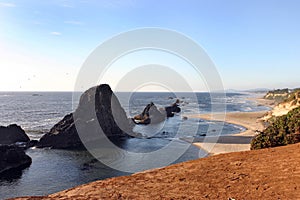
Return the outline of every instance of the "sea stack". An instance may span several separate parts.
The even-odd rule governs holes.
[[[36,147],[44,148],[42,147],[49,147],[59,149],[73,149],[84,148],[81,138],[78,134],[78,130],[82,133],[86,134],[85,140],[93,141],[95,137],[99,138],[97,134],[100,130],[106,137],[113,141],[123,140],[133,134],[131,120],[128,119],[125,112],[116,96],[112,91],[109,85],[105,84],[101,84],[101,85],[90,88],[81,95],[78,107],[75,112],[67,115],[59,122],[46,134],[41,138]]]

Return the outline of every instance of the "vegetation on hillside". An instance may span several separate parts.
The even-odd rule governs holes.
[[[268,93],[264,96],[265,99],[274,100],[278,103],[289,101],[292,98],[294,98],[295,94],[300,93],[300,88],[290,89],[287,88],[283,89],[277,89],[270,91],[266,92]]]
[[[277,102],[279,102],[283,101],[290,96],[289,95],[290,92],[288,88],[284,88],[286,89],[278,89],[270,91],[264,96],[265,99],[274,100]]]
[[[263,131],[261,132],[256,136],[255,136],[251,142],[251,150],[255,149],[259,149],[271,147],[281,146],[295,143],[300,142],[300,107],[298,107],[287,113],[289,114],[277,117],[274,117],[269,120],[270,125]]]
[[[297,104],[298,101],[300,101],[300,90],[296,90],[292,92],[291,92],[287,98],[282,101],[285,103],[289,103],[289,102],[293,104]]]

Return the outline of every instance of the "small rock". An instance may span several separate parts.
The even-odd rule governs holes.
[[[19,126],[15,124],[12,124],[6,127],[4,126],[0,126],[0,145],[7,145],[14,144],[18,142],[25,142],[25,143],[30,141],[29,137],[28,137],[23,129]]]
[[[30,166],[32,161],[30,157],[27,155],[25,153],[23,149],[19,147],[11,145],[0,145],[0,174],[15,170],[18,171],[19,171]]]

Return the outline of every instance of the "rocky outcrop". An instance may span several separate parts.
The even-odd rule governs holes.
[[[19,126],[15,124],[13,124],[6,127],[2,126],[0,126],[0,145],[3,145],[14,144],[18,142],[28,143],[30,141],[29,137],[28,137],[23,129]]]
[[[177,113],[181,112],[181,108],[179,106],[179,102],[180,102],[178,98],[175,103],[170,106],[166,107],[165,108],[166,113],[167,117],[173,117],[175,112],[176,113]]]
[[[142,124],[146,125],[151,123],[154,124],[159,123],[165,120],[166,116],[166,114],[163,109],[161,112],[152,101],[151,103],[146,106],[141,114],[137,115],[133,117],[133,120],[135,124]]]
[[[121,106],[117,98],[107,84],[103,84],[98,86],[91,88],[82,94],[77,108],[75,112],[67,115],[51,129],[49,133],[45,134],[40,140],[37,145],[37,147],[48,147],[62,149],[79,148],[83,148],[82,139],[78,134],[78,129],[85,134],[84,140],[85,139],[92,142],[96,138],[98,138],[99,131],[103,132],[110,140],[115,141],[121,140],[133,134],[131,121],[128,119],[124,110]]]
[[[44,135],[39,141],[36,146],[41,148],[45,147],[49,147],[62,149],[69,148],[76,148],[83,147],[80,139],[77,133],[77,132],[73,117],[73,113],[66,115],[64,118],[51,128],[50,132]]]
[[[30,157],[29,156],[25,154],[24,150],[22,148],[10,145],[0,145],[0,174],[5,173],[11,171],[17,170],[21,170],[30,166],[32,161]]]
[[[174,113],[178,113],[182,111],[181,110],[179,106],[179,102],[181,102],[177,99],[175,103],[170,106],[165,107],[165,108],[158,109],[154,103],[152,102],[145,107],[142,113],[133,117],[133,122],[136,124],[142,124],[147,125],[151,123],[154,124],[159,123],[163,121],[168,117],[173,117],[174,115]]]

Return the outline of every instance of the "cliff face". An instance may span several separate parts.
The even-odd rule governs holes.
[[[285,88],[287,89],[279,89],[271,91],[270,91],[263,97],[266,99],[270,100],[274,100],[278,102],[280,102],[287,98],[288,98],[290,92],[289,89]]]
[[[283,100],[274,107],[273,110],[268,112],[266,116],[264,116],[263,120],[268,120],[273,117],[276,117],[285,115],[290,111],[300,106],[300,90],[296,90],[294,91],[289,93],[279,94],[277,95],[283,95],[285,96]],[[269,93],[264,97],[268,96]]]

